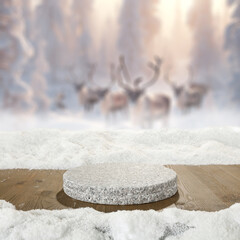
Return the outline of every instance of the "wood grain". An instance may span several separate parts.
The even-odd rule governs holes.
[[[0,170],[0,198],[10,202],[15,205],[17,209],[21,210],[42,209],[57,209],[87,207],[92,207],[99,211],[110,212],[120,210],[133,210],[137,209],[146,210],[150,209],[159,210],[173,205],[180,209],[193,210],[217,211],[228,207],[237,202],[240,202],[240,165],[214,165],[196,166],[174,165],[167,165],[176,172],[178,176],[178,193],[171,198],[159,202],[139,205],[119,206],[95,204],[87,203],[72,199],[65,194],[62,189],[62,176],[65,170],[32,170],[22,169]]]

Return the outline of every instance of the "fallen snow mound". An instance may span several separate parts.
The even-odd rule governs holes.
[[[201,240],[205,239],[218,240],[238,240],[240,235],[240,204],[236,204],[227,209],[216,212],[212,212],[189,211],[172,208],[166,209],[161,212],[157,212],[152,210],[146,211],[122,211],[110,213],[101,213],[89,208],[81,209],[51,210],[33,210],[25,212],[15,210],[13,206],[3,201],[0,201],[0,239],[12,239],[16,240],[21,239],[27,240],[64,239],[97,240],[129,240],[163,240],[167,239],[190,240]]]
[[[240,164],[240,128],[209,128],[211,129],[193,130],[177,130],[170,129],[131,131],[127,130],[107,131],[71,131],[49,130],[39,130],[20,132],[0,132],[0,169],[18,168],[39,169],[69,169],[83,164],[109,162],[138,162],[168,164],[186,164],[190,165],[225,164]]]

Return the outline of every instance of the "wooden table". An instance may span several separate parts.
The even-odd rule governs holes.
[[[120,210],[132,210],[137,209],[146,210],[150,209],[159,210],[172,205],[182,209],[191,210],[215,211],[227,208],[233,204],[240,201],[240,165],[218,165],[196,166],[174,165],[169,165],[168,167],[174,170],[178,176],[178,193],[171,198],[154,203],[138,205],[121,206],[117,206],[94,204],[87,203],[72,199],[65,194],[62,189],[62,176],[65,171],[61,170],[30,170],[22,169],[0,170],[0,198],[10,202],[15,205],[17,209],[21,210],[42,209],[64,209],[69,207],[73,208],[86,207],[92,207],[99,211],[108,212]]]

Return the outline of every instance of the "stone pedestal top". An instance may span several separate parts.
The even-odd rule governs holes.
[[[82,166],[65,172],[63,176],[63,188],[65,193],[71,197],[80,200],[94,203],[120,205],[139,204],[157,201],[173,196],[177,191],[177,177],[174,171],[160,165],[140,163],[99,163],[101,164],[82,165]]]

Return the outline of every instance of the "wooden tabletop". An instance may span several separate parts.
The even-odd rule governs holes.
[[[240,202],[240,165],[214,165],[196,166],[174,165],[168,165],[168,167],[174,170],[178,176],[178,193],[174,196],[168,199],[153,203],[139,205],[119,206],[106,205],[85,203],[68,197],[62,190],[62,176],[65,170],[30,170],[22,169],[0,170],[0,198],[10,202],[15,205],[17,209],[21,210],[42,209],[64,209],[69,207],[73,208],[88,207],[92,207],[99,211],[110,212],[120,210],[132,210],[136,209],[147,210],[149,209],[160,210],[169,206],[175,206],[182,209],[191,210],[215,211],[227,208],[235,203]]]

